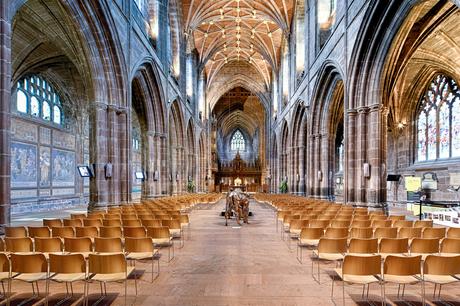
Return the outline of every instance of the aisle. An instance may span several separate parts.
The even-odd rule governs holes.
[[[276,232],[273,210],[261,204],[251,203],[251,209],[255,215],[250,220],[251,224],[235,229],[236,223],[233,219],[226,228],[224,218],[218,215],[224,206],[222,202],[211,208],[193,211],[191,215],[192,228],[191,239],[186,241],[185,247],[177,252],[177,258],[168,266],[164,265],[161,276],[150,289],[143,285],[136,304],[149,305],[333,305],[330,298],[331,282],[324,277],[324,284],[320,285],[315,282],[310,274],[310,265],[306,264],[301,265],[296,261],[295,252],[289,252],[286,243],[281,240]],[[336,302],[341,304],[340,293]]]

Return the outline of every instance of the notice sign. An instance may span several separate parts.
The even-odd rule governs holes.
[[[421,177],[411,177],[407,176],[406,178],[405,176],[405,185],[406,191],[411,192],[415,192],[421,189]]]

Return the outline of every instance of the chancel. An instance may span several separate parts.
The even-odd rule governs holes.
[[[460,299],[460,23],[460,0],[104,0],[0,0],[0,250],[0,304],[122,305],[397,305],[403,303],[415,305],[457,304]]]

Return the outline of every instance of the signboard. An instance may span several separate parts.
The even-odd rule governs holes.
[[[412,177],[409,176],[405,177],[405,187],[407,192],[414,192],[418,191],[421,187],[421,178],[419,177]]]

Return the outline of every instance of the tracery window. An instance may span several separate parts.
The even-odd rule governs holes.
[[[317,20],[319,27],[319,45],[321,49],[325,43],[330,36],[336,21],[336,14],[337,0],[318,0],[317,7]]]
[[[431,82],[429,87],[422,97],[420,107],[417,118],[417,161],[423,161],[456,157],[460,157],[460,90],[456,82],[452,79],[443,75],[439,75]]]
[[[237,130],[233,135],[231,141],[231,150],[236,151],[245,151],[245,139],[241,131]]]
[[[56,123],[54,124],[62,125],[64,120],[63,115],[61,101],[59,95],[49,82],[48,82],[43,78],[36,75],[25,77],[18,81],[16,86],[17,92],[16,92],[15,108],[19,113],[28,114],[46,121]]]

